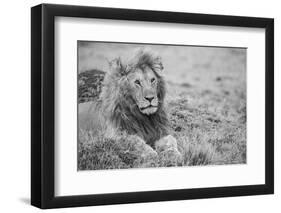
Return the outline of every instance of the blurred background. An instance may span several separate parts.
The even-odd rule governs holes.
[[[125,44],[127,43],[109,43],[80,41],[78,48],[79,63],[78,65],[79,73],[94,68],[102,70],[106,72],[108,69],[108,61],[121,56],[125,61],[136,48],[147,47],[155,51],[162,57],[164,68],[164,75],[167,81],[180,84],[188,83],[193,86],[199,87],[202,89],[220,89],[221,84],[216,83],[225,81],[226,91],[231,85],[239,87],[242,86],[245,90],[246,82],[246,48],[207,47],[199,46],[183,46],[161,45]]]

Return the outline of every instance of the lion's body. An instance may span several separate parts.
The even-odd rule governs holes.
[[[119,59],[115,60],[111,70],[106,73],[102,85],[101,92],[96,100],[92,102],[84,103],[79,104],[79,122],[80,128],[85,129],[104,132],[106,137],[117,136],[124,132],[130,135],[135,135],[141,138],[146,143],[155,148],[160,147],[156,143],[160,144],[164,141],[171,143],[170,148],[179,156],[175,142],[171,141],[171,137],[168,133],[168,121],[164,106],[164,100],[166,91],[165,82],[161,74],[163,67],[160,59],[151,53],[142,50],[138,52],[130,62],[124,66]]]

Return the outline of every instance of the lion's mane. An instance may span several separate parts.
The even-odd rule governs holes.
[[[165,81],[159,72],[163,69],[161,59],[149,50],[140,49],[127,64],[122,64],[120,57],[114,61],[111,70],[105,76],[103,84],[102,92],[100,96],[101,103],[101,107],[103,111],[103,115],[110,124],[119,131],[125,131],[129,134],[134,134],[144,139],[149,145],[154,146],[154,142],[167,134],[167,128],[168,122],[166,113],[163,104],[166,92]],[[158,109],[154,114],[148,115],[141,113],[133,97],[132,91],[130,88],[126,79],[126,75],[132,68],[149,66],[158,78],[157,94],[159,101]]]

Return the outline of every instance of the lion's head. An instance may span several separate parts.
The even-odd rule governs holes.
[[[148,115],[152,114],[156,112],[159,106],[159,103],[157,91],[158,78],[154,71],[148,66],[145,66],[140,68],[136,68],[128,74],[127,78],[130,89],[131,94],[141,113]]]
[[[163,108],[163,103],[165,95],[165,83],[161,73],[163,70],[162,59],[150,50],[146,49],[138,49],[131,59],[124,63],[119,57],[110,63],[111,67],[109,72],[105,75],[104,85],[102,89],[101,97],[104,114],[114,125],[117,129],[125,130],[129,133],[137,134],[149,142],[154,141],[162,136],[166,134],[167,119],[166,114]]]

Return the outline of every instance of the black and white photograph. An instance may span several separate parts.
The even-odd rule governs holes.
[[[147,9],[135,9],[72,5],[40,4],[31,8],[31,170],[31,204],[42,209],[55,208],[171,201],[272,194],[274,190],[274,19],[244,15],[238,16],[227,14],[198,13]]]
[[[41,1],[35,0],[23,1],[2,1],[1,8],[1,101],[1,198],[0,213],[37,213],[48,208],[48,213],[91,213],[95,212],[112,213],[198,213],[279,212],[281,196],[281,101],[281,64],[278,59],[281,52],[281,37],[281,23],[280,2],[271,0],[254,2],[242,0],[187,1],[181,0],[176,1],[112,0],[101,1],[47,0]]]
[[[77,170],[97,170],[143,168],[229,165],[247,163],[247,69],[247,47],[205,46],[162,44],[128,43],[78,40],[77,45],[77,106],[78,110],[77,147]]]

